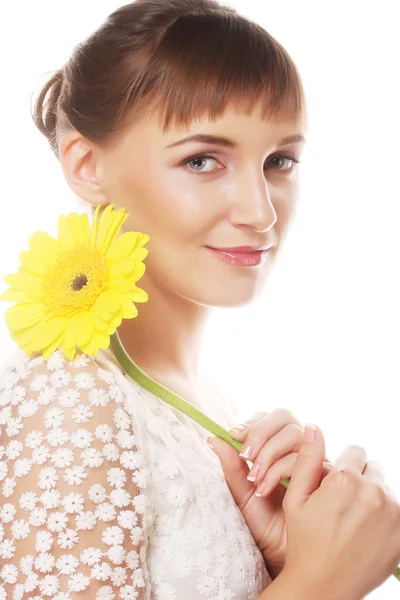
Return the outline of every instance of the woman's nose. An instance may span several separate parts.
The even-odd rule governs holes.
[[[260,231],[265,231],[271,229],[275,224],[277,220],[277,215],[264,174],[260,175],[257,173],[247,171],[241,178],[237,190],[236,198],[231,209],[231,221],[235,224],[244,224],[249,225]]]

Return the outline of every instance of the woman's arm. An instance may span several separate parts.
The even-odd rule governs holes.
[[[1,598],[66,596],[69,600],[122,597],[144,600],[149,588],[146,558],[146,472],[142,465],[142,457],[135,445],[135,437],[131,420],[120,397],[116,402],[117,387],[112,374],[100,368],[93,358],[81,354],[72,364],[58,355],[47,363],[40,359],[20,361],[0,378],[0,391],[3,383],[6,388],[0,408],[0,459],[2,449],[6,452],[1,462],[0,535],[4,527],[5,542],[0,546],[0,563],[2,567]]]
[[[307,581],[306,578],[295,574],[287,569],[283,568],[281,572],[265,589],[256,600],[362,600],[362,598],[349,595],[343,596],[339,596],[333,590],[332,592],[319,588],[315,581]]]
[[[339,597],[324,590],[318,589],[313,581],[305,581],[305,578],[294,574],[287,570],[283,569],[279,575],[270,583],[256,600],[362,600],[362,598],[356,598],[352,596]]]

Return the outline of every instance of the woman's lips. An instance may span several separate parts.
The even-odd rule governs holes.
[[[256,266],[264,262],[266,256],[269,250],[270,249],[258,251],[245,252],[241,251],[240,252],[234,251],[224,251],[220,250],[210,247],[205,247],[208,249],[214,254],[221,259],[230,264],[237,266]]]

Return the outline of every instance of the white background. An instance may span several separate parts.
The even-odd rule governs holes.
[[[239,405],[244,420],[256,411],[288,406],[302,422],[317,422],[326,437],[327,454],[333,461],[344,447],[352,443],[364,446],[370,459],[380,462],[385,468],[387,482],[400,497],[400,415],[399,348],[400,330],[399,307],[400,208],[399,177],[400,99],[398,82],[400,47],[396,0],[380,2],[337,0],[333,3],[292,0],[269,2],[231,0],[227,3],[258,22],[283,44],[298,65],[305,86],[310,122],[306,155],[300,167],[302,175],[301,205],[289,236],[262,296],[254,304],[238,309],[215,309],[203,352],[204,365]],[[43,137],[35,127],[30,116],[31,96],[53,71],[66,61],[74,45],[93,31],[109,13],[123,3],[109,0],[56,2],[27,0],[2,6],[2,35],[0,39],[2,140],[0,246],[0,276],[17,271],[19,252],[27,248],[28,237],[41,228],[55,236],[58,215],[83,209],[65,182],[60,166]],[[3,316],[9,304],[0,302],[0,357],[2,362],[16,347],[8,334]],[[392,577],[369,596],[375,600],[399,597],[400,584]],[[0,292],[7,288],[1,279]]]

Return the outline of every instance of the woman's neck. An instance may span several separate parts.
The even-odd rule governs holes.
[[[127,353],[138,366],[146,373],[156,379],[152,374],[167,374],[172,377],[174,381],[186,382],[189,386],[196,388],[200,385],[199,361],[206,323],[211,308],[190,301],[176,294],[165,288],[159,289],[146,274],[138,281],[138,285],[148,293],[148,302],[137,303],[138,315],[131,319],[124,319],[118,329],[118,334]]]

